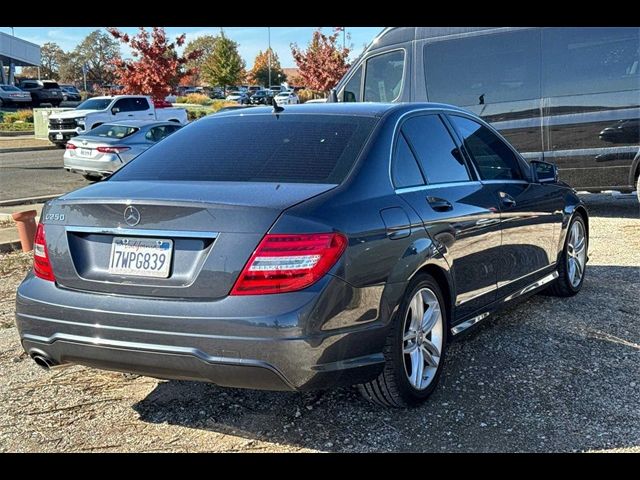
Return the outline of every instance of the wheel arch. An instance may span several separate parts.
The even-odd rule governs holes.
[[[454,308],[453,301],[455,299],[453,280],[449,272],[440,266],[433,263],[428,263],[417,270],[410,279],[408,285],[417,277],[421,275],[430,275],[438,284],[444,297],[445,305],[447,309],[447,314],[446,316],[448,324],[452,325]]]

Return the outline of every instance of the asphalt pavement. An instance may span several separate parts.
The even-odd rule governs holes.
[[[0,201],[8,200],[17,198],[34,197],[46,195],[62,194],[90,184],[81,175],[67,172],[63,167],[63,150],[34,151],[29,151],[9,153],[0,153]]]

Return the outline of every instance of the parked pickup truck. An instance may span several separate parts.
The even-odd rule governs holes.
[[[146,96],[130,95],[118,95],[116,96],[101,96],[88,99],[74,109],[51,114],[49,118],[48,137],[50,141],[61,148],[65,147],[66,143],[70,138],[86,132],[104,123],[122,120],[152,120],[173,121],[183,125],[188,122],[186,109],[180,108],[156,108],[151,98]]]

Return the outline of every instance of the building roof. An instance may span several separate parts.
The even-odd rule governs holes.
[[[13,36],[0,32],[0,59],[6,66],[12,62],[17,66],[39,66],[41,62],[40,46]]]

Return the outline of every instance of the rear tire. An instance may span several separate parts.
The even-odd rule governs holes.
[[[66,143],[55,143],[56,147],[60,149],[66,149]]]
[[[434,278],[429,275],[422,275],[417,277],[409,284],[397,315],[392,322],[383,352],[385,357],[385,364],[382,373],[374,380],[357,386],[361,393],[367,400],[385,407],[406,408],[420,405],[430,396],[437,386],[443,368],[447,342],[448,325],[447,318],[447,310],[441,290]],[[419,324],[419,328],[413,328]]]
[[[580,214],[576,213],[572,219],[567,230],[567,235],[558,268],[559,277],[553,282],[547,290],[548,294],[560,297],[567,297],[575,295],[579,292],[583,284],[586,271],[586,263],[588,248],[588,236],[585,223],[583,218]],[[582,232],[583,243],[580,245],[580,239],[576,239],[575,234],[580,235],[579,232]],[[579,278],[576,277],[579,271]]]

